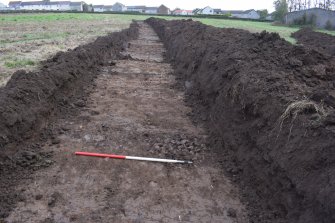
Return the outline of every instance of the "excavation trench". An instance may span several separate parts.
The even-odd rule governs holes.
[[[120,56],[101,68],[93,84],[89,95],[78,104],[81,109],[57,117],[52,123],[52,139],[43,144],[41,151],[46,154],[52,153],[52,166],[34,172],[31,178],[16,186],[16,191],[20,191],[20,199],[4,221],[10,222],[187,222],[247,222],[247,216],[243,205],[240,200],[238,188],[223,173],[218,157],[214,156],[211,148],[207,146],[207,135],[200,124],[196,125],[188,118],[192,110],[184,104],[185,96],[177,87],[173,69],[165,59],[165,49],[155,32],[147,24],[139,22],[138,38],[129,41]],[[175,165],[74,156],[75,151],[110,153],[139,156],[193,160],[195,165]]]
[[[335,155],[334,151],[335,121],[335,61],[331,56],[319,49],[321,45],[311,43],[312,49],[290,44],[275,33],[253,33],[238,29],[220,29],[190,20],[176,20],[168,21],[151,17],[147,21],[159,35],[167,50],[167,58],[174,67],[175,75],[186,90],[187,102],[193,109],[192,119],[205,122],[206,130],[210,136],[211,148],[215,148],[219,157],[223,159],[223,167],[237,182],[248,205],[250,222],[300,222],[304,223],[325,222],[335,222]],[[330,36],[317,35],[322,40]]]

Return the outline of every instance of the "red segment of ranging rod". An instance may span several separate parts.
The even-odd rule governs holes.
[[[192,162],[190,161],[175,160],[169,159],[164,159],[152,158],[144,157],[128,156],[109,154],[91,153],[87,152],[75,152],[75,155],[89,156],[96,157],[108,158],[119,159],[121,159],[135,160],[144,161],[156,162],[173,163],[177,163],[188,164],[192,164]]]
[[[98,157],[108,158],[119,159],[126,159],[126,156],[119,155],[109,154],[92,153],[86,152],[75,152],[75,155],[87,156]]]

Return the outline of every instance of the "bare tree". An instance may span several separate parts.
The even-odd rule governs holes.
[[[302,10],[309,9],[313,7],[315,8],[319,8],[329,10],[334,10],[335,8],[335,0],[289,0],[287,1],[288,5],[288,11],[290,12]]]

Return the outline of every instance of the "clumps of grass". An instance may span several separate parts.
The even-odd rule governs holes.
[[[13,59],[15,60],[7,61],[5,62],[5,66],[9,68],[19,68],[27,66],[32,66],[36,64],[35,62],[29,59]]]
[[[6,84],[9,79],[11,75],[10,73],[0,73],[0,88]]]

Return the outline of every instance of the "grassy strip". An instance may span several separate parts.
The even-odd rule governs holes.
[[[27,66],[32,66],[36,64],[35,62],[29,59],[14,59],[16,60],[7,61],[3,64],[7,67],[10,68],[21,68]]]
[[[0,45],[10,44],[12,43],[29,42],[27,41],[41,40],[54,39],[61,38],[65,38],[71,35],[71,34],[70,32],[63,32],[59,33],[51,33],[33,34],[25,34],[20,37],[20,39],[8,39],[0,40]],[[72,35],[76,35],[74,34],[72,34]]]
[[[149,15],[110,14],[74,13],[42,13],[32,14],[7,14],[2,16],[0,20],[0,25],[10,22],[20,23],[31,22],[60,21],[91,20],[113,20],[114,23],[118,24],[130,24],[133,19],[138,20],[143,20],[153,16]],[[247,30],[251,32],[260,32],[264,30],[271,32],[277,32],[280,36],[284,38],[291,43],[296,43],[295,39],[291,37],[291,34],[299,29],[298,27],[276,26],[269,22],[249,21],[237,20],[225,19],[203,18],[193,18],[191,19],[196,20],[208,25],[223,28],[236,28],[243,29]],[[168,20],[177,19],[186,19],[189,17],[159,16],[159,18],[163,18]],[[335,35],[335,31],[316,30],[321,32],[325,32],[331,35]]]

